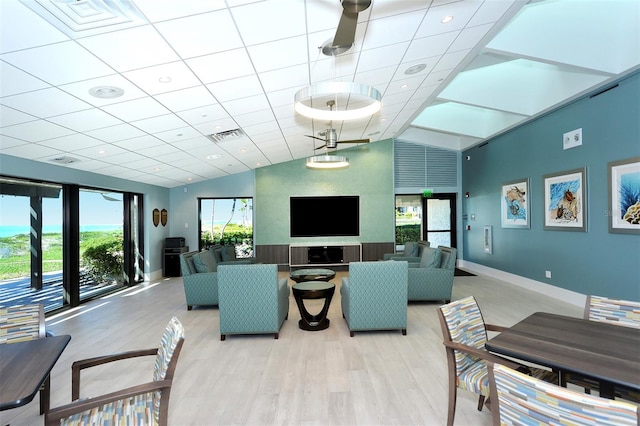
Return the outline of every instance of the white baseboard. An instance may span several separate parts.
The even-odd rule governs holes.
[[[517,286],[525,288],[530,290],[580,307],[584,307],[586,300],[586,295],[568,290],[545,283],[534,280],[489,267],[471,262],[462,260],[458,260],[458,266],[472,272],[481,274],[510,283]]]
[[[158,269],[160,270],[153,271],[149,274],[145,274],[144,280],[146,281],[150,281],[159,280],[163,278],[163,273],[162,269]]]

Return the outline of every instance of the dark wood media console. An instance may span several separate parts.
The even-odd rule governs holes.
[[[360,244],[344,245],[328,245],[294,245],[290,246],[290,258],[289,260],[290,266],[333,266],[346,264],[353,262],[361,261],[362,255],[362,248]]]

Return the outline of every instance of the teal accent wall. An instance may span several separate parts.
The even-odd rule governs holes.
[[[260,245],[303,243],[321,243],[387,242],[394,241],[395,212],[394,206],[393,166],[393,141],[390,139],[339,151],[340,155],[348,156],[351,165],[346,169],[323,170],[312,170],[305,167],[306,158],[256,169],[256,193],[254,205],[255,244]],[[289,226],[289,197],[307,195],[360,195],[360,237],[291,238]],[[326,220],[339,220],[338,211],[335,217]]]
[[[463,160],[462,191],[470,193],[470,197],[463,200],[464,226],[471,225],[471,231],[463,230],[464,259],[479,264],[584,294],[593,294],[640,301],[640,235],[609,233],[608,176],[607,162],[640,156],[640,73],[636,73],[618,82],[618,87],[593,97],[587,96],[516,129],[490,140],[488,144],[465,151],[461,157],[470,156],[470,160]],[[587,232],[543,230],[543,175],[586,167],[587,175]],[[530,229],[501,228],[500,193],[502,183],[526,177],[530,178]],[[563,151],[562,134],[582,127],[583,145]],[[483,225],[493,225],[493,254],[485,254],[483,248]],[[545,271],[551,271],[552,279],[545,278]]]

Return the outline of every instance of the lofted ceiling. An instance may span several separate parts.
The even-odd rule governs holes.
[[[369,139],[373,142],[390,138],[454,150],[464,150],[584,94],[640,69],[640,3],[636,0],[372,0],[370,7],[359,14],[354,47],[339,56],[325,56],[320,48],[333,38],[342,12],[340,0],[0,0],[0,153],[165,187],[175,187],[326,152],[314,149],[324,143],[308,137],[326,130],[329,123],[300,116],[293,109],[294,93],[310,84],[334,80],[367,84],[382,92],[382,110],[367,119],[332,123],[340,140]],[[99,9],[116,3],[115,9]]]

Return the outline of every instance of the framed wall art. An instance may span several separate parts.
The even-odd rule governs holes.
[[[529,189],[529,178],[507,182],[502,184],[501,189],[501,224],[503,228],[530,228]]]
[[[155,208],[152,213],[153,221],[154,226],[156,227],[159,225],[160,221],[160,210],[156,208]]]
[[[544,194],[544,229],[549,230],[579,231],[586,232],[587,214],[586,167],[559,173],[550,174],[543,176]]]
[[[609,232],[614,233],[627,233],[640,234],[640,157],[637,157],[608,163],[608,180],[609,204],[610,208],[609,212]]]

